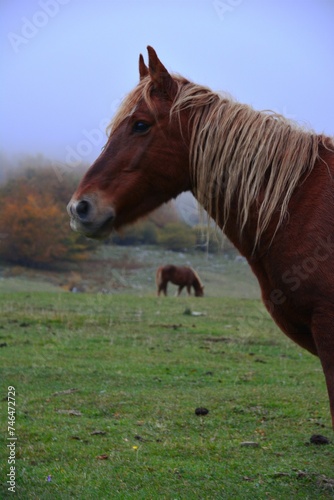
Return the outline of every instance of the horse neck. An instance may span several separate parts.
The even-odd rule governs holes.
[[[192,171],[193,193],[202,206],[231,240],[243,255],[254,252],[260,240],[270,242],[285,218],[292,193],[302,179],[311,172],[318,156],[319,136],[304,131],[279,115],[257,112],[248,106],[218,98],[206,108],[195,110],[191,116],[192,124],[192,134],[190,144],[190,160]]]
[[[201,286],[198,279],[196,277],[193,283],[194,288],[196,291],[200,290]]]
[[[196,291],[200,291],[202,287],[202,285],[198,276],[196,272],[194,271],[193,270],[194,277],[193,282],[193,286]]]

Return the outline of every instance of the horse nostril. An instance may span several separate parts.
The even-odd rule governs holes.
[[[75,208],[76,210],[77,216],[82,220],[84,220],[88,218],[91,207],[90,203],[86,200],[82,200],[78,202]]]

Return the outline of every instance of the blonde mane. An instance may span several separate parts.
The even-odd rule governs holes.
[[[229,218],[232,206],[236,209],[239,234],[241,235],[251,215],[257,217],[257,226],[254,245],[255,248],[274,214],[279,213],[276,231],[288,213],[288,205],[295,188],[313,168],[318,156],[319,142],[324,138],[302,128],[277,113],[256,111],[248,105],[244,105],[197,85],[183,87],[173,105],[173,112],[191,108],[192,133],[190,147],[190,163],[192,170],[194,193],[198,201],[209,214],[214,214],[216,222],[223,222],[223,230]]]
[[[200,287],[204,289],[203,284],[200,279],[198,274],[191,266],[190,270],[191,269],[195,276],[195,277],[198,281]]]
[[[278,214],[277,230],[288,213],[288,204],[295,189],[302,180],[311,172],[318,157],[319,142],[328,143],[328,139],[311,131],[306,131],[291,121],[276,113],[255,111],[252,107],[236,102],[205,87],[189,82],[181,77],[172,75],[178,85],[177,93],[170,111],[170,116],[178,115],[181,125],[181,112],[187,110],[189,114],[191,127],[190,158],[193,192],[202,207],[225,227],[230,215],[232,204],[236,211],[241,235],[251,215],[257,217],[257,228],[254,242],[256,246],[274,214]],[[125,117],[131,115],[140,99],[144,100],[154,114],[151,77],[145,77],[124,101],[110,126],[111,130],[115,129]],[[329,147],[333,148],[333,142],[329,141]]]

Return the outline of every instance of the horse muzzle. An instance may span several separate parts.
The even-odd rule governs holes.
[[[113,228],[115,217],[115,210],[110,206],[99,206],[94,196],[85,196],[80,199],[76,199],[72,198],[67,207],[67,210],[70,217],[70,225],[73,230],[91,238],[96,238],[100,239],[108,236]]]

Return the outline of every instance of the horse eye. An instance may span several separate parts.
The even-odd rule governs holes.
[[[150,127],[151,126],[147,123],[143,121],[138,121],[134,123],[132,131],[136,133],[143,133],[148,131]]]

